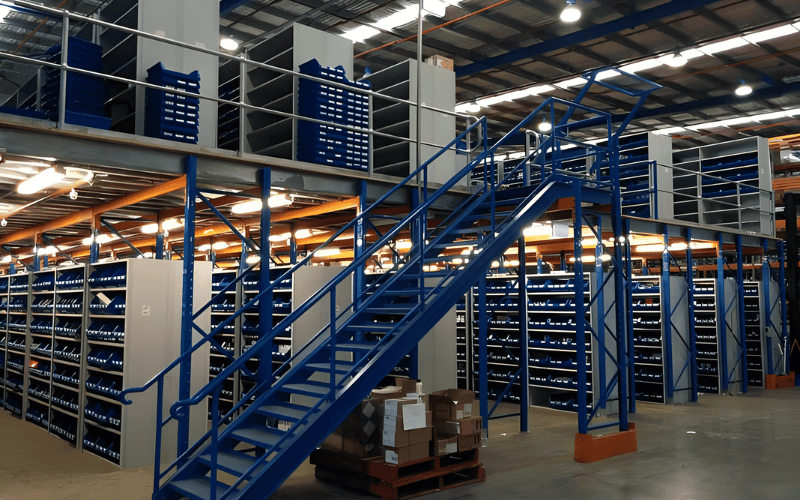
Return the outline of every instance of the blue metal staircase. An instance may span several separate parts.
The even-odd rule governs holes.
[[[585,202],[609,205],[618,195],[613,182],[556,170],[560,140],[577,143],[566,136],[584,124],[597,125],[597,118],[569,121],[575,109],[596,114],[611,132],[610,116],[581,105],[552,98],[543,103],[505,137],[512,136],[543,113],[552,118],[555,104],[567,109],[561,121],[553,124],[553,134],[500,181],[495,183],[493,154],[504,140],[487,149],[485,118],[477,122],[327,241],[331,244],[341,233],[360,224],[368,226],[381,236],[346,268],[187,401],[174,402],[166,419],[159,417],[153,499],[267,499],[423,337],[490,268],[493,262],[518,239],[524,230],[560,198],[574,197]],[[259,384],[226,415],[219,418],[218,405],[223,381],[270,346],[272,339],[285,331],[317,302],[329,299],[330,324],[273,374],[259,373]],[[211,396],[212,428],[162,472],[160,465],[162,428],[173,420],[182,421],[192,405],[205,404]],[[413,246],[397,265],[363,290],[355,290],[352,303],[336,305],[336,285],[360,272],[373,254],[409,232]],[[483,150],[451,180],[434,191],[427,188],[427,168],[447,149],[456,145],[480,126],[483,134]],[[408,186],[417,178],[420,204],[390,230],[381,233],[370,220],[375,208],[403,186]],[[482,164],[485,173],[483,185],[436,227],[428,228],[428,214],[440,197]],[[143,387],[122,393],[140,392],[158,384],[158,416],[162,414],[164,376],[250,306],[244,306]],[[507,189],[518,170],[533,165],[543,174],[536,185]],[[253,298],[253,303],[315,256],[313,252]],[[429,272],[429,264],[451,261],[444,271]],[[612,150],[576,143],[604,156]],[[451,249],[472,245],[468,258]],[[547,153],[551,162],[542,160]]]

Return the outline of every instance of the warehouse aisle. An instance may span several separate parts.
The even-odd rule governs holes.
[[[488,447],[482,450],[488,479],[486,483],[440,493],[427,497],[436,500],[555,498],[570,499],[610,499],[741,500],[755,498],[795,498],[800,466],[792,457],[800,447],[800,388],[768,392],[754,390],[747,396],[701,396],[701,403],[671,406],[639,405],[639,413],[632,418],[638,425],[640,452],[588,465],[578,464],[571,459],[575,422],[556,412],[535,409],[531,410],[531,433],[521,436],[514,430],[519,426],[511,420],[493,422]],[[0,446],[4,451],[0,464],[0,500],[145,500],[150,496],[152,476],[148,467],[123,471],[88,453],[78,454],[61,440],[30,424],[24,424],[4,411],[0,417]],[[324,499],[342,500],[374,498],[314,480],[312,467],[306,464],[297,471],[271,500]]]

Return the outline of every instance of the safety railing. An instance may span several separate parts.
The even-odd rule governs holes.
[[[67,75],[71,73],[101,78],[108,81],[161,91],[180,96],[199,99],[238,108],[240,113],[240,123],[244,123],[244,111],[262,112],[275,116],[333,127],[374,137],[379,137],[414,144],[442,148],[446,146],[415,138],[405,137],[373,130],[371,118],[369,128],[360,127],[313,118],[264,106],[257,106],[245,102],[245,92],[240,88],[238,101],[228,100],[137,80],[75,67],[68,64],[70,28],[72,23],[84,23],[163,43],[197,53],[210,55],[225,60],[238,62],[242,68],[259,68],[367,96],[371,117],[374,98],[389,101],[447,116],[464,121],[464,130],[469,130],[464,139],[464,144],[469,144],[472,133],[479,137],[485,133],[485,126],[478,130],[473,125],[481,122],[479,118],[365,89],[248,59],[246,52],[242,55],[232,55],[104,21],[62,9],[56,9],[25,0],[7,0],[7,4],[13,8],[61,22],[61,60],[59,64],[9,52],[0,52],[0,58],[34,66],[40,69],[55,69],[60,71],[59,108],[58,128],[66,128],[66,109]],[[237,154],[244,156],[243,132],[240,128],[240,140]],[[465,152],[463,148],[457,148],[457,142],[451,142],[447,150]],[[370,148],[369,173],[373,173],[372,148]],[[41,89],[41,74],[33,76]],[[470,155],[476,148],[467,148],[466,154]]]

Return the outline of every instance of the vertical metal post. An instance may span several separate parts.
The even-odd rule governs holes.
[[[519,296],[518,300],[519,306],[519,321],[520,325],[519,352],[519,364],[521,375],[519,380],[520,384],[520,432],[528,432],[529,384],[530,377],[529,362],[528,302],[527,295],[527,272],[526,265],[525,240],[524,236],[518,239],[518,255],[519,265],[518,278]]]
[[[584,273],[582,259],[582,204],[581,187],[578,182],[573,182],[573,188],[575,201],[573,235],[573,245],[575,262],[574,266],[575,272],[574,285],[575,293],[576,343],[578,423],[579,433],[588,434],[588,421],[587,406],[588,400],[586,382],[587,381],[585,335],[586,328],[584,298]]]
[[[155,258],[159,260],[164,259],[164,232],[160,225],[158,231],[156,235],[156,239]]]
[[[416,164],[412,170],[419,168],[422,164],[421,138],[422,132],[422,64],[422,43],[423,17],[422,0],[418,0],[417,44],[416,79]],[[420,183],[419,175],[417,178],[417,185],[419,190]]]
[[[537,274],[542,274],[543,270],[543,260],[540,258],[542,257],[537,257]]]
[[[33,266],[33,272],[37,272],[41,270],[40,263],[40,257],[38,254],[38,246],[34,245]]]
[[[787,270],[786,280],[787,300],[786,304],[790,308],[788,312],[788,323],[789,327],[787,347],[795,345],[795,342],[800,342],[799,328],[800,314],[798,300],[798,259],[797,226],[798,222],[797,205],[797,195],[793,193],[785,193],[784,197],[786,228],[786,259],[785,266]],[[800,374],[800,351],[792,353],[790,348],[784,352],[787,359],[787,373],[793,370]]]
[[[333,287],[330,293],[329,305],[330,313],[330,373],[329,383],[330,387],[330,396],[329,401],[334,402],[336,395],[336,358],[337,340],[336,319],[337,315],[336,310],[336,287]]]
[[[604,295],[604,291],[601,287],[604,278],[602,257],[603,253],[602,234],[602,219],[598,216],[596,229],[599,237],[595,249],[595,264],[594,269],[597,286],[596,299],[599,321],[597,330],[598,354],[597,362],[599,379],[604,384],[606,380],[606,364],[605,341],[606,336],[605,323],[606,313]],[[603,400],[601,408],[605,409],[606,402]]]
[[[737,257],[737,264],[736,279],[738,290],[737,299],[738,305],[740,356],[740,367],[742,380],[741,389],[742,393],[747,393],[748,389],[748,379],[747,358],[744,295],[744,264],[742,252],[742,238],[740,233],[735,236],[735,241]],[[769,314],[768,308],[763,314]]]
[[[49,263],[47,254],[46,255],[42,257],[42,261],[41,265],[42,269],[46,269],[47,268]]]
[[[696,331],[695,327],[694,292],[694,278],[692,252],[691,246],[692,242],[691,237],[691,229],[686,227],[686,240],[687,244],[686,255],[686,271],[688,310],[689,340],[689,363],[691,390],[691,401],[695,402],[698,401],[697,357]]]
[[[98,229],[92,229],[92,234],[91,238],[92,238],[90,246],[90,263],[95,264],[99,259],[99,244],[97,241],[98,233]]]
[[[59,98],[59,113],[58,117],[60,130],[64,128],[66,123],[66,103],[67,87],[68,73],[67,69],[68,65],[68,47],[70,23],[67,11],[64,11],[62,19],[62,35],[60,81]]]
[[[787,304],[786,289],[785,266],[785,253],[784,242],[779,241],[777,245],[779,260],[779,294],[781,306],[781,340],[784,351],[784,360],[783,373],[789,373],[789,350],[787,324]]]
[[[629,387],[628,410],[631,413],[635,413],[636,407],[635,358],[633,318],[632,314],[628,313],[626,319],[628,353],[627,372]],[[625,265],[624,293],[625,305],[625,311],[632,311],[632,287],[633,279],[631,245],[630,220],[623,220],[623,230],[625,237],[624,245]],[[622,372],[621,368],[620,378],[624,378],[626,374]],[[626,402],[621,400],[620,404],[621,408]]]
[[[762,287],[763,291],[762,296],[763,302],[759,305],[764,316],[763,323],[764,327],[762,331],[765,338],[767,354],[767,371],[761,373],[773,375],[774,371],[771,348],[771,331],[777,331],[772,320],[772,304],[770,300],[770,283],[771,271],[768,256],[769,248],[768,239],[762,238]]]
[[[724,266],[723,243],[723,235],[719,232],[718,237],[717,272],[716,280],[717,294],[717,329],[719,358],[718,367],[718,376],[721,391],[727,391],[728,387],[728,381],[727,334],[726,305],[724,287]]]
[[[364,218],[360,216],[367,208],[367,184],[366,180],[359,181],[358,198],[358,213],[359,217],[356,222],[354,229],[354,252],[353,259],[357,260],[366,252],[366,231]],[[360,307],[362,300],[362,295],[366,289],[365,265],[361,265],[354,273],[353,282],[353,302],[355,307]]]
[[[239,104],[245,104],[245,96],[247,93],[247,74],[248,66],[246,62],[248,55],[248,51],[246,50],[240,55],[239,82],[240,87],[239,92]],[[241,158],[245,151],[245,139],[246,123],[245,108],[241,106],[239,108],[239,132],[237,153]]]
[[[187,156],[184,161],[186,180],[184,214],[183,276],[182,293],[181,330],[181,353],[188,352],[192,346],[193,327],[192,323],[193,309],[195,226],[196,200],[197,190],[196,182],[197,176],[197,158],[193,156]],[[179,387],[179,399],[185,400],[191,397],[191,356],[187,356],[180,364]],[[189,441],[189,418],[188,409],[184,408],[178,419],[178,455],[182,454],[188,449]]]
[[[295,265],[297,262],[297,246],[296,229],[295,224],[291,224],[290,227],[291,234],[289,242],[289,251],[290,255],[289,256],[291,265]]]
[[[530,162],[528,158],[530,154],[531,145],[530,142],[530,137],[529,133],[525,132],[524,134],[525,140],[525,158],[526,156],[525,164],[522,168],[523,172],[523,186],[530,186]]]
[[[485,274],[478,279],[478,305],[479,313],[478,317],[479,329],[479,384],[480,412],[483,422],[484,433],[488,432],[488,373],[487,360],[488,352],[487,339],[488,321],[486,297],[487,289],[487,282]],[[527,386],[527,379],[524,385]]]
[[[42,88],[45,82],[44,74],[43,73],[44,69],[40,67],[37,71],[36,109],[36,111],[41,111],[42,97]]]
[[[259,171],[259,182],[261,186],[261,191],[262,208],[260,218],[260,236],[259,293],[263,292],[270,286],[270,245],[269,238],[271,223],[271,212],[268,202],[271,191],[271,168],[264,168]],[[259,340],[270,335],[273,328],[273,293],[271,290],[259,298],[258,309],[259,313],[258,332]],[[272,365],[272,342],[268,342],[258,353],[259,363],[257,373],[257,384],[267,383],[267,388],[273,372]]]
[[[670,278],[671,256],[669,249],[669,239],[668,226],[663,226],[664,236],[664,250],[662,254],[661,293],[663,358],[665,397],[668,400],[674,397],[673,351],[672,341],[673,337],[671,311],[672,313],[670,292],[671,288]]]
[[[628,415],[625,403],[629,397],[625,368],[628,364],[628,357],[633,358],[633,346],[629,354],[627,347],[627,320],[630,316],[625,307],[622,293],[630,294],[631,276],[625,277],[622,271],[623,254],[622,241],[623,229],[619,165],[619,141],[617,136],[612,136],[609,129],[609,143],[611,144],[613,153],[610,159],[610,171],[612,182],[612,202],[611,206],[612,218],[612,229],[614,236],[614,254],[615,270],[614,274],[615,286],[615,323],[617,330],[617,356],[619,413],[620,431],[628,431]],[[631,401],[635,398],[635,393],[631,391],[630,396]]]
[[[373,152],[374,134],[368,134],[368,165],[367,169],[368,175],[371,177],[374,171],[374,156]],[[369,130],[373,130],[374,126],[373,111],[373,97],[370,93],[368,96],[368,104]]]

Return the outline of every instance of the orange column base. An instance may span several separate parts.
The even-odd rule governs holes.
[[[634,423],[629,423],[629,430],[608,435],[598,436],[587,434],[576,433],[574,456],[575,461],[582,463],[590,463],[606,459],[611,457],[638,451],[636,428]]]
[[[795,372],[791,371],[788,375],[781,376],[773,375],[766,375],[765,384],[765,389],[779,389],[790,388],[795,387],[796,378],[795,377]]]

